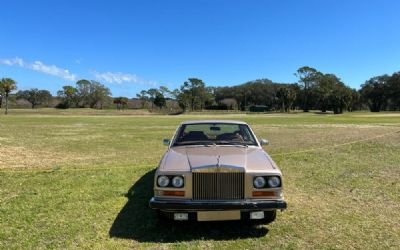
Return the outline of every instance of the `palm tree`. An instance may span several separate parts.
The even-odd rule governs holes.
[[[9,78],[2,78],[0,81],[0,88],[3,93],[4,91],[5,97],[5,114],[9,113],[8,112],[8,99],[10,92],[11,92],[16,89],[16,83],[13,79]]]

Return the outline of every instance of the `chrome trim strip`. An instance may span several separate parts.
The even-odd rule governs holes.
[[[207,165],[195,167],[192,167],[192,172],[245,172],[245,167],[240,166],[236,165],[228,165],[225,164],[221,165]]]

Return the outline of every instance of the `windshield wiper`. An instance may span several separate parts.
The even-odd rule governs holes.
[[[243,142],[227,141],[217,141],[214,143],[224,145],[243,146],[246,147],[249,145],[247,143]]]

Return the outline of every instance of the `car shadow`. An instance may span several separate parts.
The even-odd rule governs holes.
[[[139,242],[168,242],[170,243],[182,241],[200,240],[225,240],[263,237],[268,233],[268,229],[264,226],[256,226],[239,221],[213,222],[179,222],[159,220],[155,211],[149,208],[148,202],[153,193],[153,181],[155,170],[152,170],[140,178],[129,190],[126,195],[128,200],[115,219],[109,231],[109,236],[111,237],[135,240]]]

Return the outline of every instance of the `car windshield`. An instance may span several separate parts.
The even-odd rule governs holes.
[[[174,146],[187,145],[210,145],[214,144],[219,145],[257,145],[254,137],[248,126],[244,124],[224,123],[200,123],[196,124],[186,124],[182,125],[174,142]]]

